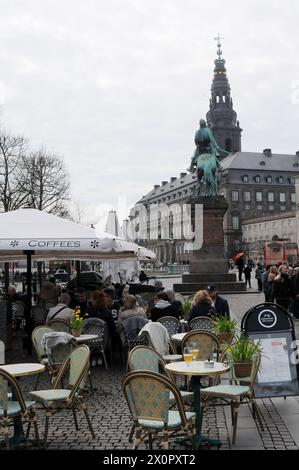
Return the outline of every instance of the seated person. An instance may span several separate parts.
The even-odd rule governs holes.
[[[85,289],[81,287],[77,287],[74,291],[73,297],[70,303],[70,308],[74,309],[77,307],[81,308],[80,309],[81,315],[84,316],[86,312],[87,314],[88,308],[87,294]]]
[[[146,318],[146,314],[144,309],[141,307],[137,306],[137,300],[135,296],[131,295],[127,295],[124,299],[124,310],[121,311],[119,315],[119,320],[122,321],[134,316],[141,316]]]
[[[70,321],[74,311],[73,309],[69,308],[69,304],[71,300],[70,295],[66,293],[62,293],[60,298],[60,302],[54,307],[50,308],[50,309],[47,316],[46,323],[48,324],[50,320],[59,319],[65,320],[69,322]]]
[[[96,291],[98,290],[92,292],[90,301],[91,305],[87,311],[88,317],[98,318],[105,321],[107,324],[111,339],[112,343],[112,348],[116,340],[116,330],[114,320],[111,312],[108,308],[108,302],[106,293],[103,291]]]
[[[162,291],[157,294],[155,298],[155,306],[150,309],[150,317],[153,322],[165,316],[170,316],[175,317],[179,319],[179,314],[177,308],[170,303],[168,295],[164,292]]]
[[[214,285],[210,285],[206,288],[212,300],[212,306],[216,311],[218,315],[222,316],[226,315],[229,319],[230,317],[230,311],[228,301],[224,298],[218,295],[216,288]]]
[[[123,304],[123,302],[124,301],[115,299],[115,288],[112,286],[105,288],[104,291],[106,295],[107,304],[107,308],[111,311],[114,321],[117,321],[119,312],[120,309]]]
[[[182,319],[184,318],[184,314],[182,305],[181,301],[175,299],[175,292],[172,290],[170,289],[165,291],[168,296],[170,302],[172,306],[176,308],[178,311],[179,318]]]
[[[193,301],[188,320],[189,323],[193,318],[196,318],[200,316],[206,316],[210,317],[212,313],[213,314],[216,314],[216,310],[212,307],[212,300],[207,290],[199,290],[195,295]]]

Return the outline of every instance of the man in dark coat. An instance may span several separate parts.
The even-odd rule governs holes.
[[[210,285],[206,288],[209,293],[213,301],[212,306],[216,311],[218,315],[222,316],[226,315],[229,319],[230,317],[230,311],[228,301],[224,298],[218,295],[216,288],[214,285]]]

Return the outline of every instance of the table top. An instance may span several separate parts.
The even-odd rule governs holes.
[[[0,368],[9,373],[13,376],[16,377],[27,376],[36,374],[44,371],[45,369],[45,365],[38,363],[20,363],[18,364],[11,364],[1,365]]]
[[[202,376],[210,376],[220,374],[227,372],[231,368],[228,366],[218,362],[214,362],[214,367],[210,368],[205,366],[205,361],[191,361],[188,366],[184,360],[180,362],[174,362],[166,364],[165,367],[168,370],[174,373],[179,375]]]
[[[78,342],[87,342],[91,340],[97,339],[98,337],[97,335],[93,334],[83,334],[77,337],[74,337],[74,339]]]
[[[171,339],[175,341],[180,342],[182,341],[184,337],[187,333],[178,333],[173,335],[172,334]]]

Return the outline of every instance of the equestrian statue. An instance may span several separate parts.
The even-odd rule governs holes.
[[[196,193],[197,196],[201,195],[202,196],[210,197],[218,195],[217,172],[220,168],[220,164],[217,157],[219,156],[219,151],[229,154],[230,153],[220,148],[217,144],[211,130],[207,127],[205,119],[200,119],[200,126],[195,135],[195,142],[196,148],[192,157],[190,165],[187,171],[191,172],[195,171],[197,172]],[[204,181],[205,189],[201,192],[200,187],[202,180]]]

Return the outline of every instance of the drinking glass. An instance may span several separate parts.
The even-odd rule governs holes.
[[[185,347],[183,352],[183,356],[184,360],[185,361],[187,366],[189,366],[191,361],[192,361],[193,357],[192,349],[189,347]]]

